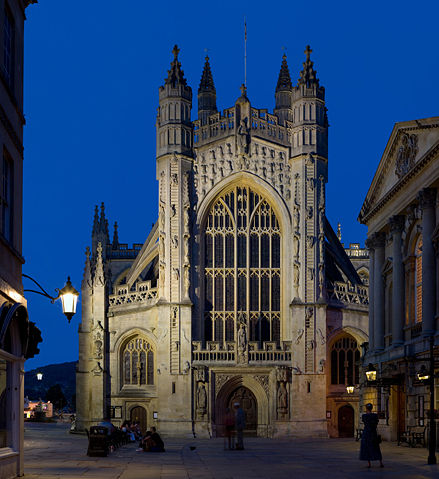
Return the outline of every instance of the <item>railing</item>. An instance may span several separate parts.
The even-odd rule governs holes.
[[[237,347],[234,341],[222,343],[214,341],[207,341],[205,349],[203,349],[201,341],[192,341],[192,360],[195,362],[220,362],[235,363],[237,356]],[[248,347],[248,363],[273,362],[277,363],[282,362],[290,362],[292,358],[292,343],[289,341],[283,341],[280,348],[276,342],[264,342],[261,350],[258,342],[249,342]]]
[[[249,342],[249,362],[286,362],[291,361],[292,357],[292,343],[289,341],[282,341],[282,349],[278,348],[277,342],[263,342],[263,349],[259,349],[259,342]]]
[[[115,306],[128,304],[145,302],[148,303],[154,303],[158,296],[158,291],[156,287],[152,288],[151,285],[151,281],[147,281],[143,282],[137,282],[135,291],[131,291],[127,284],[116,286],[115,289],[114,294],[109,296],[109,300],[110,306]]]
[[[422,332],[422,322],[419,322],[417,323],[411,327],[410,336],[411,334],[411,339],[415,338],[420,336]]]
[[[213,139],[217,139],[231,135],[239,125],[235,125],[234,108],[230,108],[221,113],[219,112],[209,117],[208,124],[204,125],[198,120],[194,120],[194,143],[198,146]],[[288,144],[287,128],[278,124],[278,120],[277,116],[268,113],[266,109],[256,109],[252,108],[251,113],[251,117],[247,126],[257,136],[266,138],[284,145]]]
[[[368,287],[360,285],[354,285],[350,283],[338,282],[337,281],[327,288],[328,300],[333,300],[349,304],[356,304],[364,306],[368,306],[369,302]]]

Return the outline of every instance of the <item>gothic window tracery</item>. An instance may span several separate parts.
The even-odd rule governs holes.
[[[204,241],[204,268],[205,272],[204,295],[204,311],[205,339],[222,342],[235,340],[239,322],[246,325],[250,341],[280,341],[281,274],[280,269],[281,245],[281,233],[278,220],[273,209],[267,200],[247,186],[232,189],[216,200],[209,212],[206,223]]]
[[[137,336],[126,343],[122,351],[121,366],[122,364],[122,385],[135,385],[139,386],[146,385],[150,385],[154,384],[154,352],[150,343],[141,337]]]
[[[359,384],[359,370],[360,352],[358,348],[357,341],[353,338],[349,336],[345,336],[335,341],[331,348],[331,384],[336,385],[340,384],[347,385],[351,384],[352,385]]]

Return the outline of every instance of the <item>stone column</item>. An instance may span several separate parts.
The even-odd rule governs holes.
[[[373,353],[374,347],[374,297],[373,293],[374,287],[374,249],[374,245],[372,237],[366,240],[366,246],[369,250],[369,351]]]
[[[435,318],[436,300],[435,296],[436,290],[436,266],[435,255],[432,238],[435,226],[435,213],[436,189],[432,188],[426,188],[421,190],[418,196],[422,212],[422,332],[425,337],[435,333]]]
[[[392,336],[392,345],[396,347],[404,343],[403,329],[404,325],[404,269],[401,249],[402,243],[401,236],[405,221],[405,217],[400,215],[395,215],[390,218],[389,223],[393,240],[392,247],[393,267],[392,280],[393,284],[392,293],[392,316],[391,320]]]
[[[385,318],[384,309],[384,280],[382,270],[384,264],[385,252],[385,235],[382,231],[374,234],[374,245],[375,249],[374,260],[374,282],[373,286],[374,292],[374,350],[379,351],[384,349],[384,322]]]

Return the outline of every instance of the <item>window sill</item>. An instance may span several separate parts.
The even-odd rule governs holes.
[[[0,459],[1,459],[18,456],[19,454],[20,453],[10,447],[3,447],[5,448],[0,448]]]

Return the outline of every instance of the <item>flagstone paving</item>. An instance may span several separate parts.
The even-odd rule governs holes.
[[[86,456],[87,440],[85,436],[69,434],[66,424],[43,424],[27,423],[25,434],[25,479],[77,479],[82,478],[101,479],[244,479],[323,478],[327,476],[333,478],[367,477],[371,479],[390,478],[407,479],[439,478],[439,466],[427,466],[427,450],[423,448],[398,447],[395,443],[382,443],[385,468],[381,470],[375,462],[371,470],[367,469],[365,463],[358,460],[359,443],[351,439],[302,439],[276,440],[257,438],[247,438],[244,451],[224,451],[222,439],[177,439],[165,438],[166,453],[152,453],[136,452],[137,444],[125,445],[106,457],[90,457]]]

